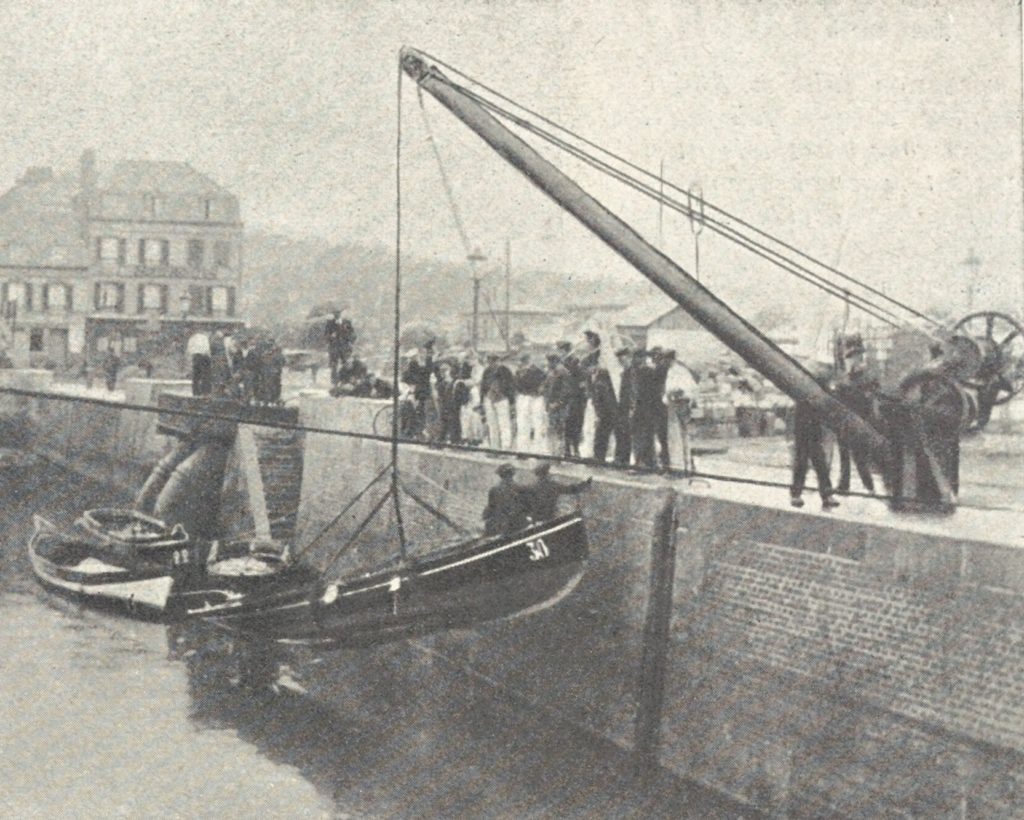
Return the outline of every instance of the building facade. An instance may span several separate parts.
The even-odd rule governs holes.
[[[235,313],[243,267],[243,230],[237,197],[184,162],[120,161],[100,171],[93,151],[85,151],[75,174],[56,175],[50,168],[31,168],[0,199],[0,310],[3,342],[15,364],[69,369],[95,363],[113,349],[125,362],[147,360],[153,363],[182,360],[185,340],[197,328],[233,330],[243,323]]]

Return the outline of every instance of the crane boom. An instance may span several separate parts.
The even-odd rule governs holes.
[[[812,375],[666,255],[642,238],[637,232],[495,118],[473,98],[449,80],[417,50],[406,47],[401,52],[401,66],[407,74],[521,173],[693,316],[703,326],[792,399],[809,404],[829,427],[856,444],[865,447],[879,465],[890,464],[890,444],[874,427],[821,387]]]

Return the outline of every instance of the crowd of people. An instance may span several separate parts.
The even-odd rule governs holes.
[[[480,444],[492,449],[571,458],[585,456],[606,462],[614,435],[614,449],[610,452],[615,464],[669,467],[666,379],[675,359],[675,352],[655,347],[649,350],[620,347],[614,354],[621,369],[617,384],[603,355],[600,335],[586,330],[578,346],[564,340],[548,352],[490,353],[482,357],[469,351],[456,351],[440,356],[430,340],[418,349],[406,351],[401,378],[409,408],[405,436],[440,442]],[[592,445],[583,453],[583,432],[589,407],[594,417]]]
[[[211,334],[201,331],[194,332],[186,344],[186,355],[191,365],[192,393],[196,396],[210,396],[236,399],[247,404],[274,405],[281,403],[282,377],[285,360],[281,347],[269,336],[259,333],[247,334],[239,338],[229,335],[218,329]]]

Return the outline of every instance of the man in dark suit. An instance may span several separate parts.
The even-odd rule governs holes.
[[[523,488],[514,482],[515,468],[510,464],[502,464],[498,468],[499,483],[489,489],[487,506],[482,514],[485,524],[484,535],[510,534],[524,528],[528,523],[526,498]]]
[[[632,451],[631,420],[635,403],[635,386],[636,368],[634,364],[634,354],[631,348],[624,347],[615,352],[622,367],[616,413],[615,432],[615,446],[614,461],[616,465],[625,466],[630,465]]]

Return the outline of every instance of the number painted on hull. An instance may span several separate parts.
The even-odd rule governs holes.
[[[527,542],[526,545],[529,551],[529,560],[534,561],[544,560],[549,557],[550,553],[548,548],[543,538],[537,538]]]

